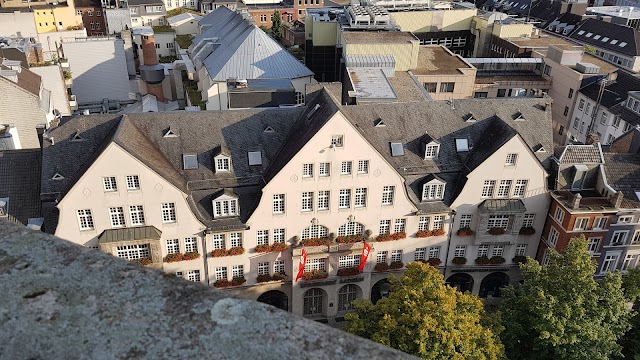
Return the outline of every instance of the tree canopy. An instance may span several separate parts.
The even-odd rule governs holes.
[[[280,12],[277,10],[275,10],[272,16],[272,24],[271,31],[274,36],[278,40],[282,38],[283,34],[283,28],[282,30],[283,25]]]
[[[445,285],[443,277],[438,270],[427,264],[415,262],[407,265],[407,269],[400,280],[390,276],[391,290],[389,298],[379,300],[375,305],[367,300],[358,300],[354,302],[355,312],[345,316],[349,321],[346,327],[347,331],[425,359],[496,360],[501,358],[503,349],[497,336],[490,328],[481,324],[484,313],[483,302],[476,296],[459,292],[455,288]]]
[[[617,342],[629,327],[630,312],[627,307],[622,288],[622,280],[619,273],[609,273],[599,282],[594,281],[596,266],[587,250],[587,242],[583,235],[573,239],[562,254],[549,250],[550,264],[543,267],[531,259],[521,266],[523,281],[522,286],[505,288],[501,319],[505,329],[501,334],[507,357],[512,360],[527,359],[576,359],[605,360],[614,355],[619,355],[621,347]]]

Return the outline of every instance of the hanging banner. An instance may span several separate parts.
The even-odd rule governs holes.
[[[302,252],[300,260],[298,272],[296,277],[295,281],[297,281],[303,277],[303,275],[306,263],[307,255],[307,254],[304,248],[302,251]]]

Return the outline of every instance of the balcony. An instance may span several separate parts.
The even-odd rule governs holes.
[[[72,111],[74,111],[78,110],[78,104],[75,95],[70,95],[69,98],[69,105]]]

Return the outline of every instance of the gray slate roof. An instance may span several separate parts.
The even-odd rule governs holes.
[[[607,179],[610,185],[618,191],[622,191],[626,200],[630,200],[632,204],[627,201],[627,206],[640,207],[640,200],[635,192],[640,192],[640,154],[618,153],[604,153],[605,162],[604,167]]]
[[[162,231],[153,226],[144,226],[138,227],[116,229],[109,229],[105,230],[99,235],[98,240],[99,243],[105,243],[136,240],[151,239],[160,239]]]
[[[9,198],[8,207],[8,212],[9,216],[25,225],[27,224],[29,218],[41,218],[40,187],[41,155],[40,149],[25,149],[23,150],[8,150],[0,152],[0,198]]]

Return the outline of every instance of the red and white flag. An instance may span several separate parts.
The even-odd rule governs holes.
[[[296,277],[295,281],[297,281],[303,277],[307,256],[305,249],[303,249],[302,252],[300,260],[298,272]]]
[[[366,264],[367,259],[370,252],[371,248],[369,244],[365,242],[363,247],[362,256],[361,254],[360,264],[358,268],[360,272],[362,272]]]

